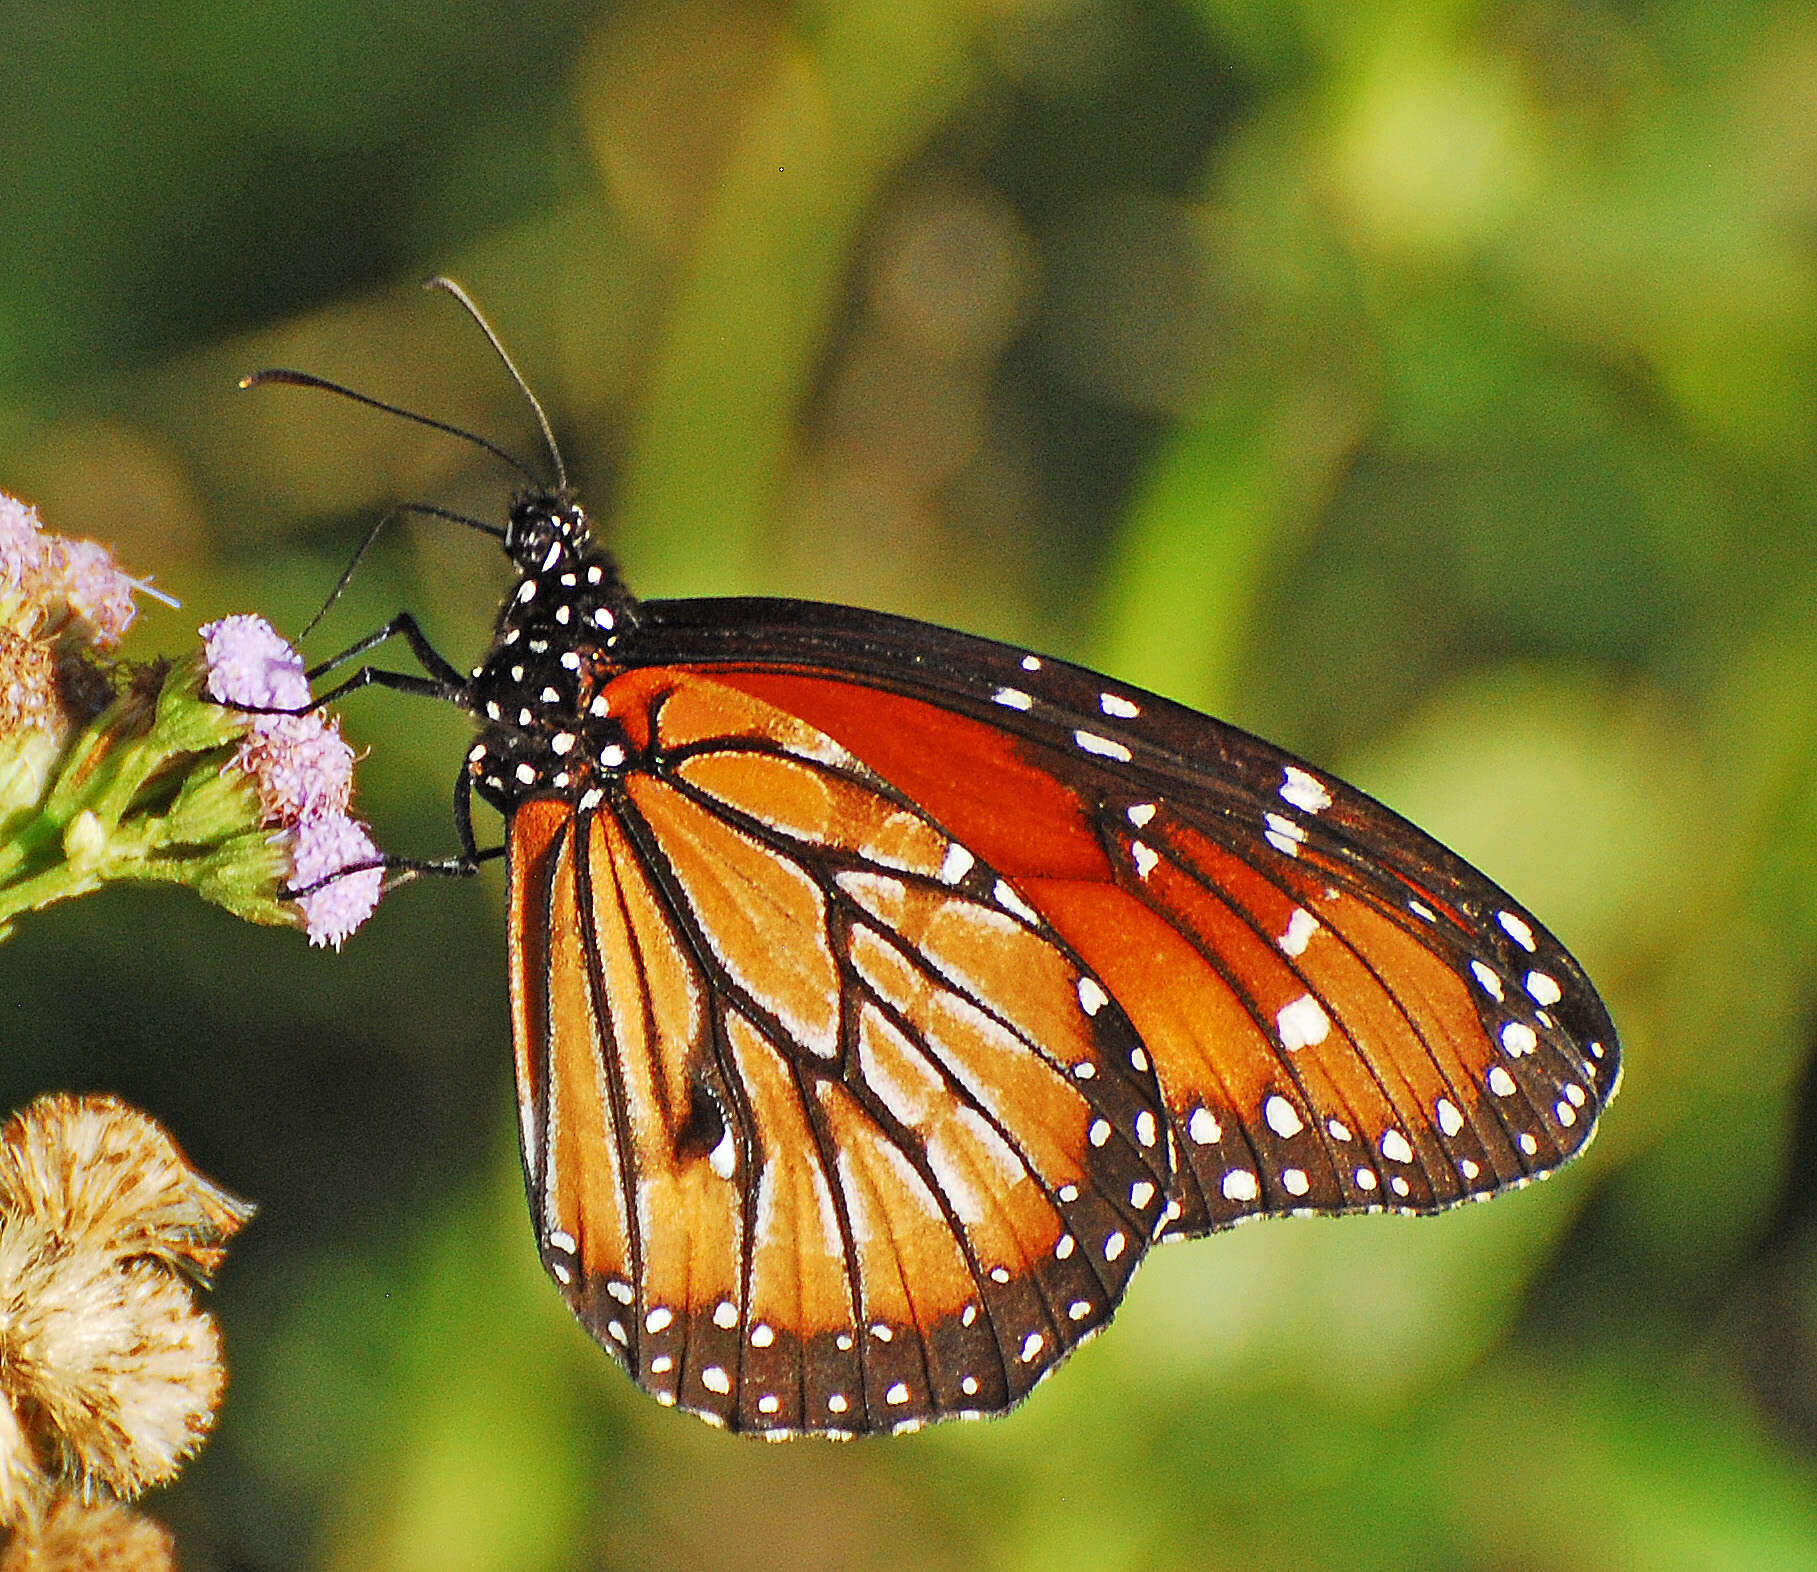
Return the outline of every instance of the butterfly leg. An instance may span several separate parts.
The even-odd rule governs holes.
[[[470,781],[464,770],[456,781],[453,803],[453,815],[461,848],[457,854],[443,858],[421,859],[386,855],[376,859],[352,864],[306,886],[285,888],[282,893],[286,899],[297,899],[351,874],[377,868],[397,877],[388,881],[387,889],[422,875],[450,877],[468,877],[476,874],[484,862],[496,859],[504,854],[504,845],[482,849],[478,847],[472,826]]]
[[[362,665],[353,675],[313,700],[310,709],[319,708],[345,693],[376,684],[403,692],[455,703],[467,709],[468,685],[462,674],[436,651],[409,612],[401,612],[383,626],[335,656],[311,668],[306,674],[311,683],[324,675],[337,670],[392,637],[402,636],[428,676],[416,677]]]

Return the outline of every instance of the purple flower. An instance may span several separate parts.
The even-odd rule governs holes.
[[[29,576],[35,576],[42,556],[42,539],[38,516],[34,508],[0,491],[0,597],[10,597],[21,592]]]
[[[45,566],[47,582],[76,616],[91,626],[93,642],[105,648],[119,644],[137,614],[132,592],[140,586],[119,568],[110,551],[97,542],[46,536]]]
[[[311,698],[301,656],[260,616],[236,613],[200,628],[204,644],[208,695],[220,704],[299,710],[309,705]],[[254,725],[273,717],[259,716]]]
[[[375,866],[337,877],[343,869],[381,860],[367,828],[346,814],[352,786],[353,751],[339,733],[338,722],[318,711],[251,715],[246,736],[230,766],[250,776],[258,790],[264,824],[288,835],[294,888],[322,885],[297,898],[311,943],[339,945],[369,917],[382,892],[383,868]],[[206,693],[222,705],[301,711],[312,701],[301,657],[261,616],[240,614],[203,626]]]
[[[324,879],[333,880],[298,898],[311,945],[331,945],[337,949],[370,916],[382,893],[384,869],[373,865],[334,879],[344,869],[364,863],[378,864],[381,854],[364,826],[340,812],[305,817],[295,825],[293,853],[294,885],[301,889]]]
[[[22,636],[52,638],[72,626],[80,638],[101,648],[110,648],[119,642],[135,618],[134,591],[144,587],[124,573],[104,545],[44,533],[36,509],[0,492],[0,611]]]

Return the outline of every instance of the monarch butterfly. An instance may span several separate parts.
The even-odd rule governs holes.
[[[1617,1035],[1591,983],[1555,938],[1490,880],[1380,803],[1266,742],[1152,694],[1029,651],[866,610],[770,599],[638,601],[593,539],[542,412],[491,329],[457,285],[433,279],[471,312],[535,409],[555,467],[553,485],[470,432],[527,476],[503,527],[460,519],[499,538],[518,573],[484,660],[466,677],[435,653],[406,612],[311,676],[403,635],[429,676],[361,668],[317,703],[371,682],[456,702],[481,722],[454,793],[460,856],[390,867],[468,874],[484,859],[470,825],[472,792],[504,815],[510,993],[523,1166],[543,1264],[587,1331],[655,1398],[741,1432],[848,1436],[1009,1409],[1111,1316],[1148,1249],[1260,1216],[1438,1210],[1540,1178],[1583,1147],[1620,1077]],[[454,429],[295,371],[246,378],[324,387],[447,431]]]

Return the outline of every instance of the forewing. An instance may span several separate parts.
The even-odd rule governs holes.
[[[1605,1009],[1577,963],[1535,919],[1483,875],[1379,803],[1260,740],[1156,697],[1046,658],[875,614],[774,603],[737,603],[705,613],[680,602],[651,618],[666,658],[708,661],[717,678],[824,731],[1006,876],[1118,1000],[1154,1058],[1178,1152],[1167,1237],[1195,1234],[1267,1213],[1436,1209],[1538,1178],[1580,1149],[1619,1079],[1618,1043]]]

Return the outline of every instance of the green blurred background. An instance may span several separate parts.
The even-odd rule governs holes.
[[[293,363],[534,450],[527,413],[454,306],[415,287],[445,269],[475,290],[550,408],[573,471],[642,594],[778,593],[875,605],[1029,643],[1223,714],[1355,779],[1450,842],[1540,913],[1600,981],[1627,1044],[1627,1082],[1589,1156],[1551,1184],[1443,1219],[1274,1224],[1157,1254],[1111,1329],[1012,1418],[868,1444],[766,1446],[721,1435],[642,1399],[574,1327],[536,1265],[514,1149],[498,877],[398,891],[340,957],[239,925],[181,892],[114,892],[30,919],[0,952],[4,1103],[58,1087],[118,1090],[165,1118],[207,1171],[263,1204],[215,1295],[234,1379],[217,1435],[177,1488],[155,1499],[193,1568],[477,1572],[607,1567],[1426,1568],[1480,1572],[1817,1566],[1817,471],[1817,16],[1807,5],[1188,0],[830,0],[795,7],[682,0],[416,5],[8,0],[0,9],[0,487],[36,501],[53,530],[105,539],[185,605],[146,608],[130,650],[180,652],[202,619],[251,608],[298,629],[385,505],[413,497],[498,517],[511,474],[454,441],[294,389],[234,390],[251,367]],[[457,663],[481,650],[506,566],[482,540],[427,522],[398,528],[312,643],[322,656],[408,605]],[[346,705],[367,811],[393,850],[445,852],[463,719],[374,692]]]

